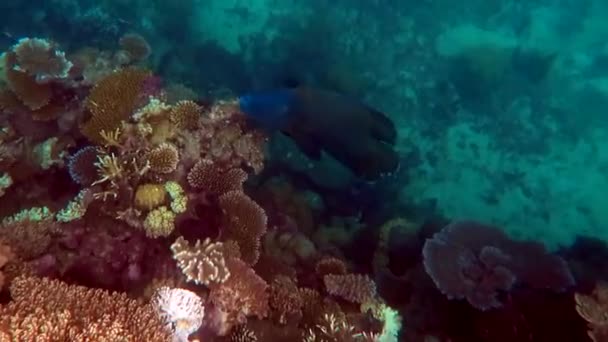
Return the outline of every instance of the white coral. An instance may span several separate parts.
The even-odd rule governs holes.
[[[174,342],[187,342],[189,335],[198,330],[202,323],[204,316],[204,308],[202,299],[195,293],[185,289],[177,288],[162,287],[157,290],[152,300],[152,303],[172,334]]]

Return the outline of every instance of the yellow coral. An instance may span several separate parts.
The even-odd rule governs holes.
[[[147,184],[143,184],[138,187],[135,194],[135,204],[138,208],[147,210],[151,210],[155,208],[164,203],[166,196],[166,192],[162,184],[155,184],[149,183]]]
[[[161,206],[151,211],[147,216],[144,222],[144,226],[147,236],[154,238],[162,237],[170,235],[173,231],[175,227],[174,222],[175,218],[175,214],[165,206]]]
[[[167,143],[163,143],[153,149],[148,153],[147,158],[149,162],[150,168],[153,172],[161,173],[165,174],[173,172],[176,168],[179,161],[179,153],[177,149],[174,145]]]
[[[200,108],[195,102],[188,100],[183,100],[175,104],[170,114],[170,118],[171,122],[175,124],[178,128],[185,129],[194,130],[198,128],[200,116]]]
[[[122,121],[127,120],[136,108],[139,100],[140,91],[144,81],[149,75],[148,71],[132,68],[128,68],[116,72],[109,75],[97,83],[91,91],[86,101],[86,107],[92,116],[81,128],[82,133],[93,142],[100,144],[105,142],[101,135],[101,131],[112,132],[121,126]]]

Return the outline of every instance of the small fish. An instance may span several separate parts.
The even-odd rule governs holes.
[[[350,169],[359,177],[365,180],[375,180],[396,170],[399,165],[399,157],[393,147],[395,143],[397,133],[392,121],[382,113],[346,96],[331,91],[301,86],[291,89],[286,88],[250,93],[239,97],[239,104],[242,111],[250,120],[259,126],[270,131],[278,130],[291,137],[302,151],[311,158],[317,160],[321,158],[321,151],[325,151]]]

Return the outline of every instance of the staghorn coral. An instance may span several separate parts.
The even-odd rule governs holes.
[[[172,108],[170,114],[170,120],[177,128],[187,130],[194,130],[198,129],[201,113],[200,107],[194,101],[184,100],[176,103]]]
[[[137,208],[145,210],[151,210],[158,207],[164,203],[166,199],[166,193],[165,188],[162,184],[146,183],[147,184],[142,184],[137,187],[135,194],[134,202]]]
[[[589,329],[588,334],[591,339],[595,342],[600,342],[605,341],[608,336],[608,317],[606,314],[608,311],[608,284],[604,283],[598,283],[593,291],[590,295],[584,295],[576,292],[574,296],[576,306],[575,307],[577,312],[584,320],[588,322]]]
[[[183,237],[179,237],[171,246],[174,258],[177,262],[179,267],[186,276],[189,281],[193,281],[197,284],[204,284],[208,286],[225,282],[230,276],[230,272],[227,268],[223,244],[218,242],[212,243],[209,238],[202,242],[198,241],[191,247]]]
[[[11,284],[10,291],[13,301],[0,309],[0,336],[14,341],[36,341],[40,340],[65,341],[103,341],[170,341],[170,336],[165,332],[162,321],[150,305],[145,305],[122,294],[67,284],[56,280],[32,277],[17,277]]]
[[[122,161],[114,153],[106,154],[108,153],[103,153],[98,155],[97,160],[94,164],[96,166],[98,175],[98,180],[91,185],[101,184],[102,183],[109,182],[114,185],[119,179],[125,176],[124,167]]]
[[[243,184],[247,178],[247,173],[243,170],[239,168],[234,168],[224,171],[210,160],[206,159],[201,159],[191,168],[187,176],[187,180],[191,187],[202,190],[206,193],[212,195],[221,195],[230,191],[243,191]]]
[[[158,289],[151,301],[152,305],[159,313],[166,326],[167,330],[174,336],[173,342],[187,342],[189,335],[198,330],[202,323],[204,316],[204,308],[202,299],[195,293],[191,291],[179,288],[173,288],[163,287]]]
[[[295,282],[290,277],[278,275],[280,276],[275,277],[270,285],[269,294],[269,305],[271,309],[271,313],[275,320],[281,324],[286,324],[291,321],[298,320],[302,317],[302,306],[304,305],[302,297]]]
[[[355,274],[338,275],[334,274],[328,274],[323,277],[326,290],[332,295],[340,297],[354,303],[364,303],[373,299],[376,295],[376,285],[372,279],[367,275]]]
[[[246,195],[239,191],[231,191],[220,196],[219,201],[223,213],[222,240],[233,240],[238,243],[242,258],[242,260],[251,265],[255,264],[259,258],[260,252],[260,240],[262,236],[266,231],[267,217],[264,211],[259,205]]]
[[[144,37],[138,34],[134,33],[127,33],[120,38],[119,43],[120,47],[129,55],[130,59],[136,62],[142,61],[148,58],[151,53],[151,48],[149,44]]]
[[[230,273],[230,277],[219,286],[213,286],[209,294],[209,301],[215,305],[225,316],[226,324],[229,327],[236,325],[246,323],[246,317],[255,316],[261,319],[265,318],[268,314],[269,310],[269,306],[268,284],[262,279],[245,263],[238,259],[231,258],[226,261],[226,265]]]
[[[102,131],[108,132],[112,132],[121,127],[122,121],[128,120],[130,116],[139,104],[141,88],[145,79],[149,76],[149,72],[134,68],[127,68],[115,72],[107,76],[101,80],[94,86],[85,102],[86,109],[91,113],[90,119],[81,126],[81,133],[94,143],[101,144],[105,142],[101,134]]]
[[[37,83],[34,77],[22,71],[16,70],[17,62],[17,55],[13,52],[6,52],[5,59],[6,66],[5,70],[7,83],[10,89],[23,104],[32,110],[37,110],[45,106],[50,102],[52,95],[52,89],[49,83],[41,84]]]
[[[39,83],[47,82],[53,80],[60,79],[64,79],[68,77],[68,73],[73,65],[70,61],[66,59],[64,52],[58,50],[54,44],[45,39],[39,38],[22,38],[12,48],[16,56],[17,63],[14,67],[15,70],[24,72],[33,77]]]
[[[346,319],[333,314],[324,314],[320,322],[313,327],[306,331],[303,341],[306,342],[354,342],[357,335],[358,335],[353,325],[349,323]]]
[[[168,236],[172,233],[175,228],[175,213],[167,208],[166,206],[161,206],[149,212],[144,221],[143,225],[147,236],[153,238],[164,237]]]
[[[159,173],[166,174],[173,172],[176,168],[179,162],[179,152],[175,146],[169,143],[163,143],[154,148],[148,153],[146,158],[149,163],[150,169],[151,171]]]

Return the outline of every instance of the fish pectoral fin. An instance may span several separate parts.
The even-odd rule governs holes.
[[[322,146],[309,136],[304,134],[287,131],[283,133],[290,137],[296,144],[301,151],[307,156],[311,159],[316,160],[320,160],[321,156]]]
[[[371,121],[370,128],[372,136],[378,140],[394,145],[396,141],[397,132],[394,124],[390,118],[383,113],[372,108],[368,107],[368,111],[372,119]]]

